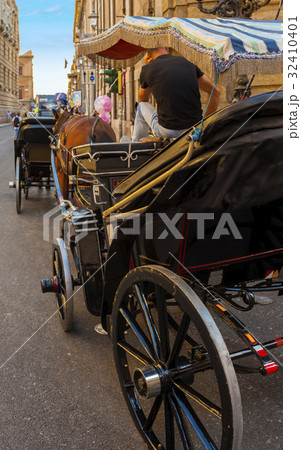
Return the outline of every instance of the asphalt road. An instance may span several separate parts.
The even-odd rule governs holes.
[[[40,289],[40,279],[51,275],[51,244],[43,240],[43,215],[57,205],[52,191],[35,188],[30,189],[28,201],[23,199],[21,215],[17,215],[15,208],[15,189],[8,189],[8,182],[14,178],[13,155],[13,131],[11,127],[0,128],[0,341],[1,393],[0,416],[0,449],[56,449],[60,448],[81,449],[141,449],[146,448],[132,422],[122,396],[114,366],[111,343],[108,337],[96,334],[93,327],[100,321],[87,312],[81,294],[75,294],[75,328],[71,333],[64,333],[60,326],[53,295],[42,295]],[[278,373],[265,377],[258,375],[239,375],[244,415],[244,450],[256,450],[260,448],[273,450],[282,449],[282,369]],[[256,336],[268,339],[281,336],[282,314],[281,298],[273,295],[274,305],[259,306],[247,316],[243,316],[243,322],[253,325],[248,327]],[[281,356],[281,350],[277,354],[277,358]]]

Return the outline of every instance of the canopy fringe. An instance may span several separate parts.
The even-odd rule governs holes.
[[[185,30],[185,35],[175,21],[170,26],[170,23],[161,24],[148,30],[138,26],[128,23],[123,19],[110,29],[98,36],[84,40],[76,45],[76,56],[90,56],[97,54],[109,62],[110,67],[125,68],[134,65],[142,59],[144,51],[148,48],[153,48],[162,46],[171,48],[176,52],[184,56],[190,61],[197,65],[210,76],[216,76],[217,68],[222,62],[221,73],[221,78],[224,82],[228,82],[238,75],[243,73],[252,74],[269,74],[282,73],[282,52],[268,53],[264,53],[244,52],[243,54],[235,53],[227,60],[221,58],[218,53],[219,49],[210,48],[210,44],[205,47],[200,39],[189,33]],[[104,57],[101,53],[117,44],[121,40],[142,48],[141,52],[137,55],[128,59],[113,59]]]

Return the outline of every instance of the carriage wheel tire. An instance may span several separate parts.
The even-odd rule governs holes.
[[[18,157],[16,159],[16,180],[15,184],[16,192],[16,210],[19,215],[21,211],[21,192],[22,172],[22,164],[21,159],[22,158]]]
[[[240,393],[236,374],[228,351],[220,332],[206,307],[191,287],[177,275],[168,269],[160,266],[150,265],[136,268],[128,273],[119,285],[114,299],[112,318],[112,341],[116,368],[124,397],[132,417],[137,428],[149,448],[176,449],[204,448],[229,450],[241,448],[243,423]]]
[[[57,279],[58,292],[55,294],[60,322],[65,331],[70,331],[73,326],[73,313],[74,309],[73,294],[73,283],[70,268],[67,250],[65,248],[63,239],[57,238],[53,248],[53,274]]]
[[[26,201],[28,199],[29,189],[29,177],[28,168],[25,164],[24,173],[24,193]]]

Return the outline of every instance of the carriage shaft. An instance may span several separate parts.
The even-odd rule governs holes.
[[[232,361],[245,357],[253,355],[254,353],[252,350],[247,348],[230,354]],[[282,338],[278,338],[270,341],[268,341],[262,344],[263,347],[269,350],[282,346],[283,346],[283,340]]]

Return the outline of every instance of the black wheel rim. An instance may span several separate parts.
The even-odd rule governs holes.
[[[55,277],[56,275],[58,282],[58,293],[54,294],[56,295],[56,299],[59,317],[63,320],[65,319],[65,315],[66,293],[66,288],[65,281],[60,253],[58,247],[54,248],[53,263],[53,273]]]
[[[16,161],[16,209],[18,214],[20,213],[21,209],[21,190],[22,174],[22,170],[21,159],[18,157]]]
[[[219,345],[220,335],[217,329],[212,334],[211,321],[199,316],[186,294],[174,284],[174,280],[169,280],[160,273],[146,268],[137,268],[122,282],[117,291],[113,312],[113,323],[112,338],[116,368],[124,396],[138,430],[150,448],[163,449],[221,448],[226,449],[237,448],[241,433],[235,429],[242,426],[240,397],[234,369],[228,370],[227,366],[232,361],[222,361],[219,355],[215,344]],[[238,397],[233,391],[237,384]],[[146,391],[150,398],[144,398]],[[153,368],[154,374],[148,374]]]
[[[58,244],[54,245],[53,252],[53,275],[56,283],[57,289],[55,295],[57,306],[58,313],[60,320],[62,326],[65,331],[71,331],[73,324],[73,292],[71,275],[66,250],[61,247],[64,245],[62,239],[57,239]]]
[[[29,179],[28,170],[27,166],[25,164],[24,173],[24,191],[25,199],[28,199],[29,187],[28,188],[29,183]]]

